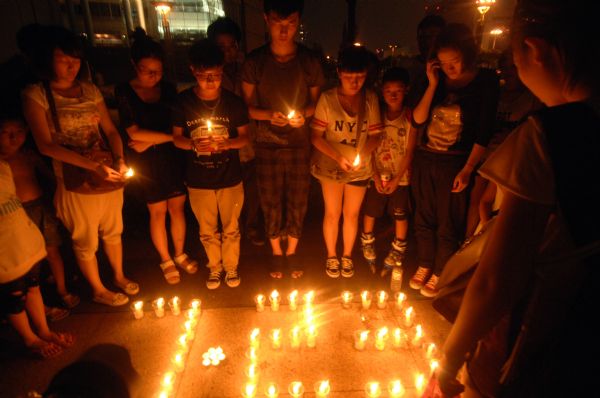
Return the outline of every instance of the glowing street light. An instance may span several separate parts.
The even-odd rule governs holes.
[[[477,9],[481,15],[481,21],[483,22],[486,13],[490,10],[492,5],[495,4],[496,0],[476,0]]]
[[[491,36],[492,34],[493,39],[492,46],[492,50],[494,50],[495,49],[496,41],[498,37],[504,34],[504,30],[500,28],[496,28],[494,29],[493,29],[489,32]]]
[[[171,37],[169,20],[168,16],[172,8],[170,3],[166,2],[154,2],[153,4],[156,11],[161,17],[163,32],[165,40],[170,41]]]

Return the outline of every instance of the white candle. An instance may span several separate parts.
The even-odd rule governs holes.
[[[172,362],[176,372],[179,373],[183,371],[184,367],[184,353],[180,352],[177,352],[174,356]]]
[[[421,393],[422,394],[425,387],[425,375],[421,373],[419,373],[415,375],[415,387],[420,397]]]
[[[288,114],[287,117],[288,119],[292,119],[295,115],[295,110],[291,110]]]
[[[290,331],[290,344],[292,349],[298,349],[300,346],[300,327],[296,325]]]
[[[360,156],[357,152],[357,154],[353,162],[352,166],[355,168],[357,168],[360,164]]]
[[[427,345],[426,352],[426,357],[429,359],[431,359],[436,355],[437,351],[437,347],[435,343],[430,343]]]
[[[361,294],[362,304],[362,308],[366,310],[370,308],[371,302],[372,301],[371,294],[370,292],[365,290]]]
[[[329,380],[323,380],[315,383],[315,386],[314,386],[316,397],[323,398],[324,398],[328,397],[331,390],[331,388]]]
[[[189,308],[195,311],[197,315],[200,313],[201,309],[201,300],[199,299],[193,299],[190,303]]]
[[[246,357],[253,363],[256,363],[258,359],[257,349],[254,347],[250,347],[246,353]]]
[[[139,319],[143,318],[144,314],[143,309],[143,301],[135,301],[131,306],[132,311],[135,319],[139,320]]]
[[[162,318],[164,315],[164,311],[165,301],[163,297],[160,297],[152,302],[152,305],[154,309],[155,314],[158,318]]]
[[[251,363],[245,371],[246,375],[252,383],[256,383],[259,374],[258,370],[258,366],[254,363]]]
[[[266,300],[264,295],[262,294],[258,294],[255,298],[256,308],[257,312],[263,312],[265,308],[265,302]]]
[[[192,309],[189,309],[185,311],[185,318],[190,321],[194,322],[194,325],[197,324],[197,313],[196,311]]]
[[[178,296],[174,296],[168,303],[172,314],[176,316],[180,314],[181,308],[181,302]]]
[[[316,341],[317,331],[315,325],[310,325],[306,331],[306,343],[307,347],[312,348],[316,347]]]
[[[163,377],[161,384],[164,389],[168,391],[171,391],[173,387],[175,379],[175,373],[173,372],[167,372]]]
[[[315,292],[314,291],[310,291],[305,294],[304,293],[303,299],[305,307],[311,307],[314,302],[315,294]]]
[[[342,300],[342,307],[346,309],[351,308],[352,303],[353,295],[350,291],[344,291],[341,296]]]
[[[377,350],[384,350],[386,341],[388,338],[388,329],[387,327],[383,327],[377,331],[375,339],[375,346]]]
[[[395,294],[395,299],[396,309],[401,311],[403,308],[407,298],[405,294],[401,292],[399,292]]]
[[[360,351],[364,350],[366,345],[366,342],[368,338],[369,331],[367,330],[359,330],[354,333],[354,348]]]
[[[242,396],[245,398],[253,398],[255,397],[257,392],[257,388],[256,384],[252,383],[246,383],[242,390]]]
[[[430,361],[430,372],[432,375],[439,366],[439,362],[436,360],[434,359]]]
[[[405,311],[404,322],[404,326],[407,328],[411,327],[413,323],[413,315],[414,311],[412,306]]]
[[[250,343],[251,347],[258,348],[260,345],[260,329],[258,328],[254,328],[251,333],[250,336]]]
[[[400,380],[391,380],[388,386],[388,390],[390,398],[400,398],[404,396],[405,392],[405,390]]]
[[[365,388],[365,392],[368,398],[376,398],[380,397],[382,392],[381,389],[379,382],[368,382]]]
[[[412,340],[412,345],[415,347],[421,347],[422,345],[423,337],[424,333],[423,332],[422,327],[419,323],[415,328],[415,335],[413,339]]]
[[[278,291],[274,289],[269,297],[269,298],[271,306],[271,310],[274,312],[278,311],[279,310],[280,300],[280,296]]]
[[[294,381],[292,382],[291,382],[288,388],[288,393],[294,398],[299,398],[303,397],[304,391],[304,387],[301,381]]]
[[[188,344],[187,335],[185,334],[183,334],[179,336],[178,340],[177,340],[180,351],[187,353],[188,349],[189,348],[187,342]]]
[[[279,394],[277,384],[273,383],[269,383],[265,391],[265,393],[266,397],[271,398],[277,398]]]
[[[297,308],[297,302],[298,292],[296,289],[289,294],[288,299],[289,304],[289,308],[291,311],[295,311]]]
[[[384,291],[379,291],[377,295],[377,307],[380,309],[384,309],[386,306],[388,296],[386,292]]]
[[[270,336],[273,350],[274,349],[280,349],[281,347],[281,330],[279,329],[272,329]]]
[[[405,347],[406,345],[406,336],[404,332],[399,328],[395,328],[393,333],[394,339],[394,347],[397,348]]]
[[[188,341],[192,341],[195,337],[195,326],[193,321],[189,320],[185,322],[184,323],[184,328],[186,332],[186,337]]]

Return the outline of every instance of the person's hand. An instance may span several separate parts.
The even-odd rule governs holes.
[[[192,140],[192,149],[197,153],[203,152],[205,153],[209,152],[213,152],[213,147],[208,137],[197,139]]]
[[[353,170],[354,168],[351,162],[345,157],[341,155],[340,154],[336,160],[340,168],[345,172],[349,172]]]
[[[128,144],[129,147],[138,153],[141,153],[145,151],[150,148],[153,144],[149,142],[131,140]]]
[[[385,193],[385,189],[383,186],[383,184],[379,174],[376,173],[373,175],[373,179],[375,187],[378,193],[383,194]]]
[[[430,85],[432,86],[436,86],[439,82],[439,76],[440,64],[438,60],[434,59],[433,60],[429,60],[427,63],[426,70],[426,74]]]
[[[122,176],[124,179],[125,174],[129,169],[129,167],[128,167],[123,159],[119,159],[116,166],[117,170]]]
[[[452,191],[453,192],[457,193],[462,191],[466,188],[469,183],[471,175],[471,171],[467,170],[463,168],[457,175],[454,180],[453,184]]]
[[[103,180],[111,182],[119,182],[124,180],[124,176],[116,170],[103,164],[99,163],[95,170],[94,170]]]
[[[457,379],[457,375],[458,371],[447,371],[444,366],[445,366],[445,362],[442,360],[440,367],[436,371],[436,377],[438,381],[439,387],[443,395],[439,398],[451,398],[459,396],[463,392],[465,388]]]
[[[223,139],[217,142],[217,152],[225,151],[231,149],[231,143],[228,137]]]
[[[299,112],[295,112],[294,116],[292,118],[288,119],[289,121],[290,126],[296,128],[302,127],[305,123],[305,119],[303,115]]]
[[[384,189],[384,194],[389,195],[393,193],[398,187],[398,186],[400,179],[400,175],[398,175],[394,177],[389,181]]]
[[[282,127],[288,124],[290,120],[287,117],[287,116],[280,112],[276,111],[272,113],[272,115],[270,120],[271,124],[275,126]]]

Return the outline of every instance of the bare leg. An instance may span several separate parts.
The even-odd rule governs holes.
[[[110,263],[114,273],[114,281],[120,288],[124,289],[127,284],[133,282],[124,276],[123,269],[122,242],[115,244],[109,244],[105,242],[103,246],[108,259]]]
[[[174,253],[176,257],[184,253],[184,247],[186,232],[186,225],[184,211],[184,206],[186,198],[185,194],[174,198],[168,199],[167,204],[170,220],[170,231],[174,247]]]
[[[162,263],[170,259],[168,248],[168,241],[166,229],[166,225],[167,201],[156,202],[158,203],[147,204],[150,215],[150,233],[153,244],[160,256]]]
[[[60,296],[64,296],[69,293],[66,287],[64,264],[62,257],[60,253],[59,247],[55,246],[46,246],[47,254],[47,258],[50,268],[52,274],[56,282],[56,286],[57,292]]]
[[[375,218],[370,216],[365,215],[363,219],[363,231],[365,234],[373,232],[375,224]]]
[[[475,176],[475,181],[470,194],[469,202],[469,206],[467,212],[467,222],[466,237],[471,236],[475,231],[479,222],[479,208],[480,202],[486,188],[487,180],[479,176]]]
[[[99,296],[106,293],[109,293],[109,291],[104,285],[101,280],[99,273],[97,259],[95,256],[92,259],[88,260],[77,259],[77,262],[83,275],[90,285],[93,291],[93,296]]]
[[[281,241],[280,237],[278,237],[274,239],[270,239],[270,243],[272,248],[273,255],[275,256],[279,256],[283,255],[283,252],[281,246]]]
[[[339,183],[327,182],[322,181],[321,183],[325,207],[323,225],[323,233],[327,251],[327,256],[328,258],[336,256],[336,246],[339,229],[339,221],[342,211],[342,204],[344,192],[344,185]]]
[[[9,321],[23,340],[26,347],[31,351],[36,353],[44,358],[50,358],[62,353],[62,348],[55,344],[47,342],[40,338],[32,329],[26,312],[22,311],[17,314],[8,314],[7,317]]]
[[[406,240],[408,228],[408,221],[406,220],[396,220],[395,223],[395,237],[401,240]]]
[[[287,243],[286,254],[287,256],[295,254],[299,240],[300,239],[288,235],[287,239]]]
[[[358,229],[358,224],[359,214],[363,198],[366,192],[366,187],[362,187],[345,184],[343,190],[344,194],[343,203],[343,256],[347,257],[351,257]]]
[[[49,328],[45,314],[44,305],[39,286],[29,288],[25,304],[28,315],[35,327],[40,338],[49,343],[52,343],[64,348],[71,346],[74,341],[73,335],[66,333],[58,333],[52,332]]]

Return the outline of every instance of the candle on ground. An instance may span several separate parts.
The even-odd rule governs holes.
[[[179,315],[181,310],[181,302],[178,296],[174,296],[168,303],[171,311],[173,315]]]
[[[344,291],[341,296],[342,300],[342,307],[346,309],[351,308],[352,303],[353,295],[350,291]]]
[[[279,310],[280,302],[280,296],[278,291],[274,289],[269,297],[269,298],[271,306],[271,310],[274,312],[278,311]]]
[[[298,292],[296,289],[289,294],[288,299],[289,304],[289,308],[291,311],[295,311],[297,308],[297,304]]]
[[[257,312],[263,312],[265,308],[265,303],[266,299],[264,295],[262,294],[258,294],[255,298],[256,308]]]
[[[143,309],[143,301],[135,301],[131,306],[132,311],[135,319],[139,319],[143,318],[144,314]]]
[[[160,297],[152,302],[152,305],[155,312],[155,314],[158,318],[162,318],[164,315],[164,311],[165,301],[163,297]]]

